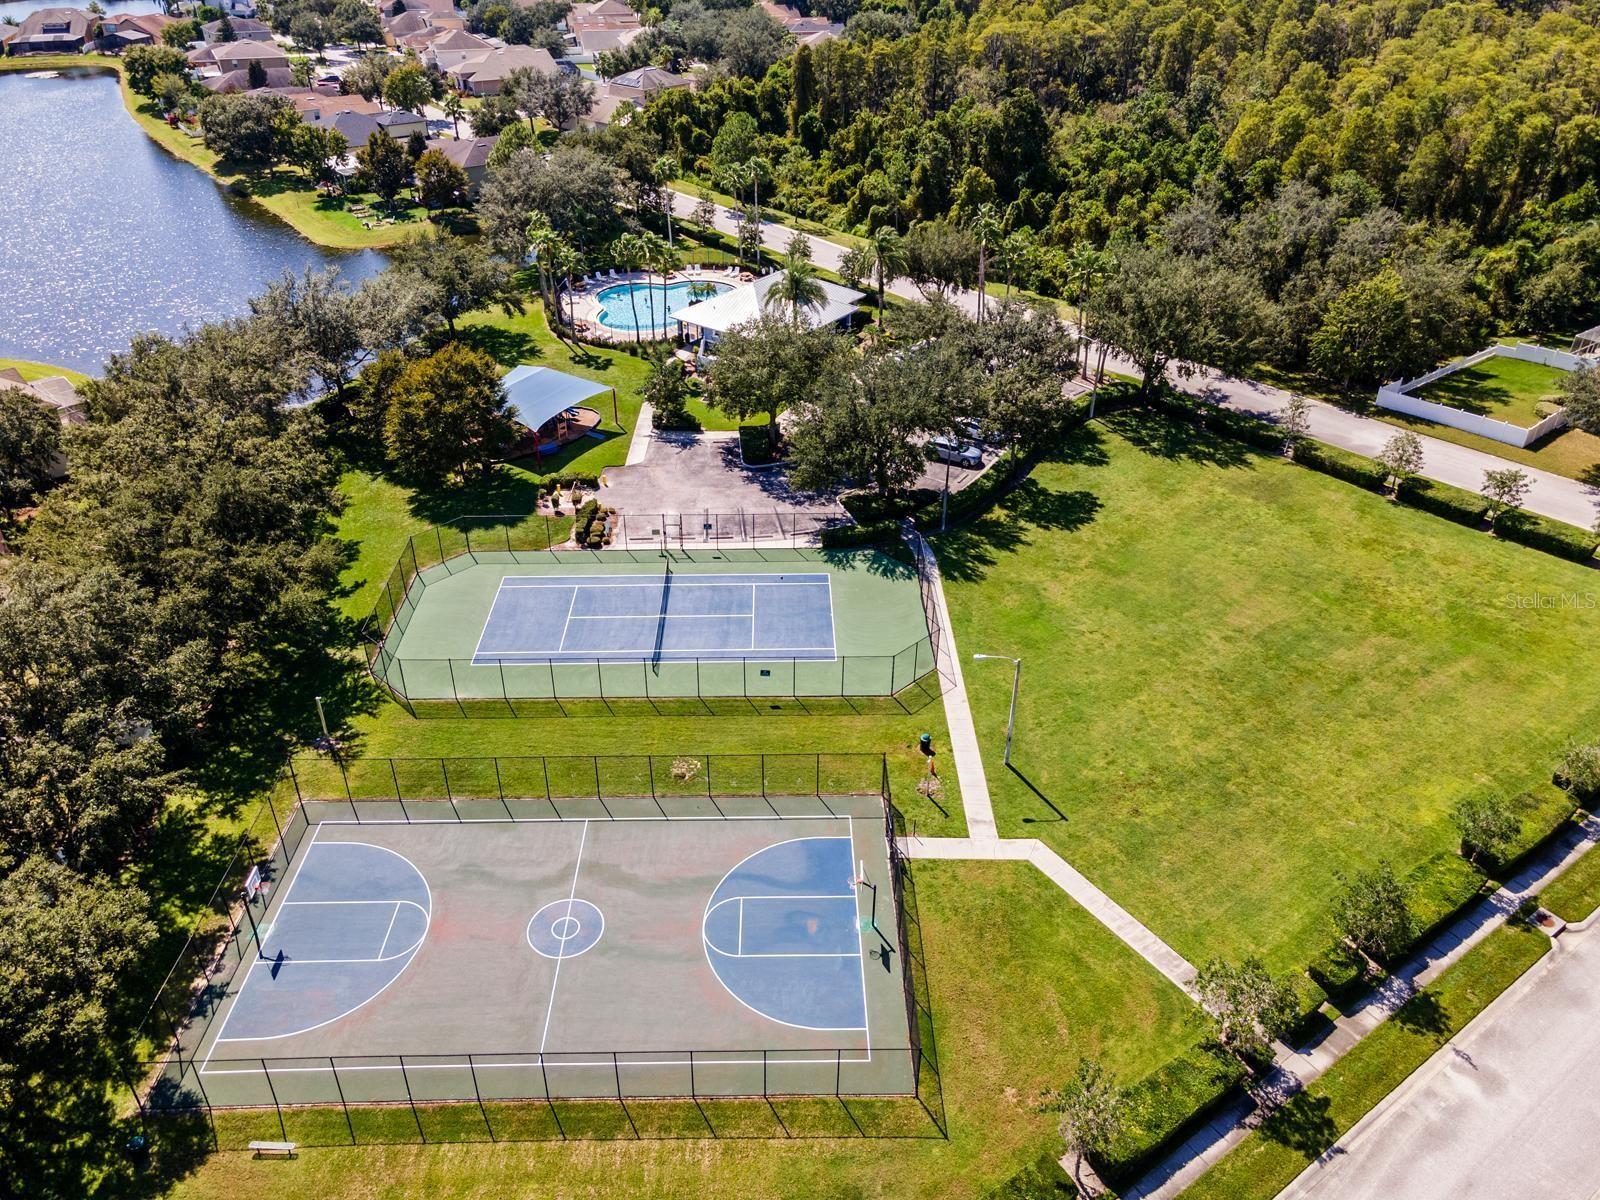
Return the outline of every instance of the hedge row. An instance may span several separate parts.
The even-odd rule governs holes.
[[[819,544],[824,548],[842,548],[876,544],[898,539],[901,531],[899,523],[891,520],[870,523],[828,527],[822,530]]]
[[[938,530],[943,516],[953,523],[989,508],[1016,476],[1016,460],[1007,452],[966,487],[950,494],[947,513],[940,496],[911,515],[918,527],[927,530]]]
[[[864,524],[905,517],[930,504],[937,504],[940,493],[930,488],[916,488],[884,497],[880,492],[863,490],[845,493],[840,499],[841,504],[857,522]]]
[[[573,487],[589,490],[596,490],[599,486],[599,479],[597,474],[590,472],[568,471],[540,478],[540,486],[544,488],[553,488],[557,486],[570,491]]]
[[[1454,852],[1441,851],[1420,864],[1410,872],[1405,881],[1411,911],[1416,922],[1417,934],[1406,953],[1430,938],[1482,892],[1487,877],[1481,870]]]
[[[1535,851],[1565,828],[1578,810],[1578,802],[1572,794],[1552,785],[1537,792],[1524,792],[1511,800],[1520,820],[1519,831],[1502,854],[1487,865],[1497,878],[1503,879]]]
[[[1572,561],[1590,562],[1600,544],[1600,537],[1587,530],[1537,514],[1520,512],[1499,518],[1494,531],[1498,537]],[[1207,428],[1267,452],[1280,453],[1285,442],[1281,429],[1271,423],[1200,401],[1166,395],[1156,401],[1158,409],[1204,423]],[[1482,495],[1436,481],[1414,477],[1401,488],[1399,501],[1472,528],[1481,528],[1487,518],[1488,502]],[[1388,472],[1373,459],[1307,438],[1298,443],[1292,459],[1297,463],[1374,492],[1385,492]]]
[[[1194,1046],[1123,1091],[1125,1121],[1109,1150],[1093,1159],[1097,1172],[1111,1181],[1125,1181],[1139,1174],[1164,1153],[1209,1119],[1218,1108],[1240,1094],[1246,1078],[1244,1067],[1228,1053],[1214,1047]]]

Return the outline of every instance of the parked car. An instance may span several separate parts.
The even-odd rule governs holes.
[[[972,469],[979,469],[982,465],[982,454],[978,448],[943,435],[930,439],[929,445],[934,457],[940,461]]]
[[[963,419],[957,422],[958,428],[970,441],[981,445],[985,441],[979,421],[971,419]]]

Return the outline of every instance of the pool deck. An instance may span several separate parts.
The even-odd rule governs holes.
[[[665,278],[654,272],[619,272],[588,277],[582,290],[575,289],[568,293],[572,313],[580,334],[598,341],[625,342],[635,340],[635,331],[601,324],[598,293],[606,288],[624,284],[647,284],[656,287],[698,282],[708,282],[731,288],[751,279],[750,273],[737,267],[716,268],[691,266],[668,274]],[[666,328],[643,329],[638,333],[645,339],[675,336],[677,324],[669,316]]]

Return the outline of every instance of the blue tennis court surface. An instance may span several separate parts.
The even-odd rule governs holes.
[[[822,1030],[865,1029],[867,1024],[860,926],[850,837],[808,837],[777,843],[758,852],[731,869],[716,889],[704,917],[703,934],[708,961],[722,984],[744,1005],[771,1019],[797,1027]]]
[[[502,580],[473,657],[474,665],[558,662],[771,658],[834,659],[835,649],[830,576],[819,574],[705,574],[507,577]]]
[[[216,1042],[282,1037],[311,1029],[349,1014],[379,994],[405,970],[426,937],[431,914],[431,896],[425,880],[409,860],[391,849],[357,842],[312,842],[270,924],[261,927],[261,958],[253,963]]]

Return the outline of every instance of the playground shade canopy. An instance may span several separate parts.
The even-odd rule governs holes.
[[[610,386],[550,368],[523,364],[513,369],[501,380],[508,398],[508,413],[514,420],[532,430],[536,430],[563,412],[610,390]]]

